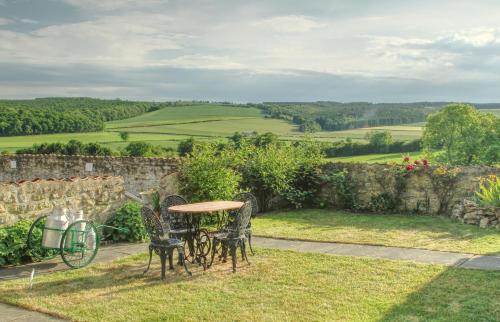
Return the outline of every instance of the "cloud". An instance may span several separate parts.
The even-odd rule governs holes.
[[[269,29],[275,32],[286,33],[300,33],[309,31],[318,28],[324,27],[326,25],[324,23],[320,23],[316,21],[310,17],[295,15],[290,15],[286,16],[278,16],[265,19],[255,22],[254,25],[260,27],[264,28]]]
[[[14,22],[13,20],[4,18],[0,18],[0,26],[5,25],[6,25],[10,24]]]
[[[497,2],[485,0],[484,4],[468,2],[418,0],[398,1],[393,0],[363,1],[320,0],[311,2],[296,0],[256,1],[222,0],[181,1],[142,0],[46,0],[10,2],[0,0],[0,64],[16,67],[18,71],[1,81],[0,90],[3,95],[20,96],[32,93],[58,95],[58,85],[67,96],[75,93],[117,96],[196,98],[251,100],[291,99],[388,100],[408,100],[437,98],[471,96],[497,97],[500,83],[500,44],[499,37],[500,6]],[[24,65],[38,74],[22,71]]]
[[[77,65],[60,66],[18,65],[0,64],[0,86],[4,97],[19,98],[49,96],[89,96],[109,98],[140,99],[171,100],[180,99],[229,100],[239,102],[282,101],[309,101],[322,100],[353,101],[360,100],[394,102],[421,100],[446,100],[488,102],[500,99],[495,83],[460,80],[438,84],[434,82],[411,79],[356,76],[291,70],[276,74],[258,73],[241,69],[232,70],[159,67],[132,67],[126,70],[109,66]]]
[[[38,24],[38,21],[32,19],[28,19],[27,18],[23,19],[18,20],[24,23],[31,24]]]
[[[179,48],[179,40],[186,36],[180,34],[167,32],[171,20],[168,16],[151,14],[146,16],[139,15],[121,16],[112,16],[91,21],[86,21],[72,24],[56,25],[40,28],[29,33],[18,32],[7,30],[0,30],[0,61],[22,62],[44,64],[72,64],[83,63],[106,64],[129,66],[144,64],[144,56],[151,50]]]
[[[133,0],[63,0],[68,4],[84,10],[88,10],[111,11],[121,9],[131,9],[148,8],[149,6],[168,2],[164,0],[139,0],[141,1]]]

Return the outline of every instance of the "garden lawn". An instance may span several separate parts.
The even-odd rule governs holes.
[[[264,249],[258,248],[256,256],[251,257],[252,265],[241,264],[236,274],[231,273],[230,264],[218,263],[205,272],[201,268],[193,267],[194,277],[189,277],[178,267],[175,272],[168,272],[166,281],[159,281],[158,256],[149,274],[141,275],[148,258],[145,254],[133,256],[110,263],[36,277],[32,290],[27,289],[27,279],[0,283],[0,300],[32,309],[51,313],[71,320],[94,321],[309,321],[492,321],[500,319],[500,308],[497,301],[500,296],[500,272],[463,269],[413,263]]]
[[[484,229],[474,226],[463,224],[444,217],[432,216],[357,214],[348,213],[332,210],[312,210],[283,211],[264,214],[252,221],[254,235],[269,237],[321,241],[405,247],[478,254],[500,254],[500,231],[495,229]]]

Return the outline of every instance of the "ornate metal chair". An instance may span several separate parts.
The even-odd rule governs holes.
[[[259,207],[258,202],[256,198],[252,193],[248,192],[244,192],[237,194],[232,200],[244,202],[249,202],[251,203],[252,211],[251,218],[255,218],[256,215],[259,211]],[[252,240],[252,234],[251,221],[249,221],[248,225],[245,231],[245,234],[248,240],[249,245],[252,255],[254,255],[254,253],[251,240]]]
[[[150,239],[149,250],[149,262],[144,274],[149,270],[151,264],[153,251],[160,256],[161,264],[161,280],[165,279],[166,263],[167,256],[169,260],[169,269],[174,269],[173,264],[173,252],[176,248],[178,252],[179,260],[183,265],[188,275],[192,275],[188,269],[185,260],[183,243],[181,240],[173,238],[169,238],[169,230],[165,230],[157,216],[151,208],[145,206],[141,209],[141,213],[144,226]]]
[[[239,247],[241,251],[242,259],[246,260],[248,264],[250,264],[246,254],[246,229],[250,221],[252,213],[252,206],[250,202],[246,202],[239,210],[234,217],[222,231],[213,236],[211,263],[208,265],[211,266],[213,262],[218,244],[221,243],[225,249],[229,249],[232,260],[232,265],[233,273],[236,272],[237,255],[236,254],[237,248]]]
[[[170,235],[171,236],[178,239],[185,239],[189,231],[190,233],[191,226],[189,222],[189,217],[183,214],[175,213],[168,212],[168,208],[172,206],[187,204],[187,201],[182,196],[176,195],[168,195],[162,202],[160,206],[161,210],[161,218],[164,224],[168,226]]]

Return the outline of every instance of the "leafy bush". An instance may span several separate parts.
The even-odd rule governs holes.
[[[181,193],[189,197],[190,200],[197,201],[223,199],[231,199],[238,190],[238,186],[241,176],[235,171],[234,167],[235,155],[233,149],[226,149],[217,153],[213,152],[217,150],[215,144],[207,144],[203,145],[196,145],[192,153],[183,160],[179,174],[180,189]]]
[[[193,150],[193,148],[195,144],[195,140],[193,138],[189,138],[186,140],[180,141],[178,147],[178,152],[180,156],[185,156],[191,154]]]
[[[273,198],[280,196],[297,207],[312,203],[312,199],[319,188],[320,176],[318,166],[322,158],[319,146],[310,142],[294,144],[273,143],[273,138],[266,134],[262,136],[243,137],[239,136],[233,143],[223,147],[215,144],[196,145],[193,151],[183,162],[180,171],[180,184],[182,193],[195,201],[221,199],[230,199],[240,190],[252,191],[256,196],[263,209],[266,209]]]
[[[382,153],[399,153],[420,151],[421,141],[420,139],[409,141],[396,141],[392,142],[388,141],[384,144],[384,140],[389,140],[387,136],[383,132],[379,132],[374,135],[369,136],[370,142],[366,143],[354,142],[349,138],[345,140],[337,141],[330,144],[324,144],[324,151],[327,157],[349,156]]]
[[[500,207],[500,181],[495,175],[491,175],[491,176],[481,179],[481,183],[479,189],[476,193],[476,197],[477,197],[480,205],[485,206],[489,206]]]
[[[28,261],[31,259],[27,244],[27,237],[32,221],[28,220],[21,220],[12,226],[0,227],[0,266],[15,264]]]
[[[344,169],[336,171],[324,176],[323,181],[332,185],[335,189],[335,200],[338,206],[342,208],[356,210],[358,207],[358,203],[356,197],[355,188],[352,180],[350,180],[348,171],[344,167]]]
[[[143,225],[141,215],[141,206],[139,203],[129,202],[118,209],[112,217],[108,220],[107,225],[108,225],[120,228],[126,228],[128,231],[122,231],[114,229],[110,231],[110,238],[114,241],[126,241],[131,242],[142,241],[146,239],[147,233]]]
[[[146,142],[137,141],[139,142],[132,142],[127,145],[124,150],[124,154],[130,156],[139,157],[137,156],[149,157],[166,156],[172,154],[173,150],[170,148],[165,148],[161,146],[157,145],[153,145]]]
[[[31,147],[17,150],[16,153],[19,154],[50,154],[73,155],[112,155],[111,149],[102,145],[98,143],[83,143],[77,140],[70,140],[67,144],[59,143],[47,143],[35,144]]]

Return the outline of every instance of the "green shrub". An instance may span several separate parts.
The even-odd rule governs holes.
[[[238,190],[238,186],[241,176],[234,170],[237,160],[233,149],[228,148],[218,152],[215,144],[207,144],[205,145],[196,145],[192,153],[183,160],[179,174],[180,192],[193,201],[198,201],[224,199],[231,199]]]
[[[335,200],[338,206],[345,209],[350,209],[355,210],[359,208],[356,196],[355,188],[352,180],[350,180],[348,171],[345,168],[341,170],[335,171],[324,176],[323,181],[332,185],[335,189]]]
[[[190,199],[196,201],[222,199],[231,199],[239,190],[252,191],[256,196],[263,210],[267,208],[272,199],[279,196],[296,207],[300,207],[313,202],[313,197],[319,189],[321,178],[319,167],[322,157],[319,146],[308,142],[297,143],[292,145],[278,142],[272,142],[272,136],[264,135],[266,143],[253,137],[238,137],[237,144],[231,144],[224,146],[213,144],[196,145],[191,154],[183,162],[180,168],[180,191]]]
[[[128,231],[122,231],[114,229],[110,231],[110,238],[114,241],[126,241],[131,242],[142,241],[146,239],[147,233],[143,225],[141,215],[141,204],[132,202],[130,202],[125,204],[117,210],[113,216],[108,220],[107,225],[113,226],[119,228],[126,228]]]
[[[165,148],[161,146],[157,145],[153,145],[146,142],[137,141],[139,142],[132,142],[127,145],[124,150],[125,155],[137,157],[141,156],[146,157],[157,157],[171,155],[173,154],[173,150],[170,148]]]
[[[83,143],[77,140],[71,140],[67,143],[47,143],[35,144],[31,147],[20,149],[15,152],[18,154],[50,154],[73,155],[99,155],[103,156],[112,155],[112,152],[110,148],[104,146],[99,143]]]
[[[32,221],[28,220],[21,220],[11,226],[0,227],[0,266],[15,264],[28,261],[31,259],[27,244],[27,237]]]
[[[177,150],[180,156],[185,156],[191,154],[195,145],[196,144],[194,139],[193,138],[189,138],[186,140],[180,141]]]
[[[486,178],[482,178],[481,183],[479,189],[480,190],[476,192],[476,196],[478,200],[480,205],[485,206],[489,206],[500,207],[500,181],[494,174]]]

